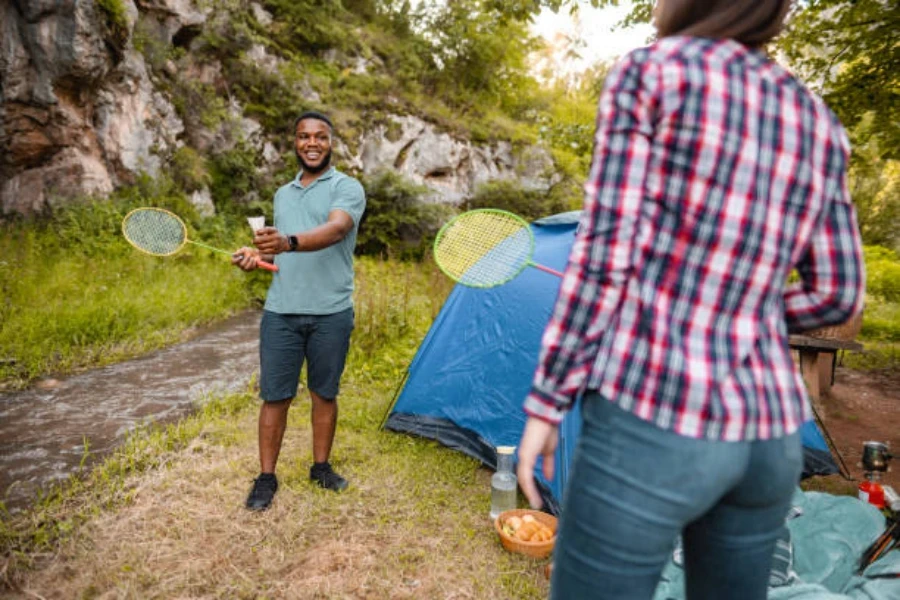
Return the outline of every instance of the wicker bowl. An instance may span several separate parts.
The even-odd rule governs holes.
[[[551,554],[556,540],[557,518],[549,514],[539,511],[528,509],[513,509],[501,513],[495,520],[495,527],[504,548],[511,552],[522,554],[535,558],[545,558]],[[510,536],[502,530],[502,524],[507,519],[514,516],[522,517],[526,515],[531,515],[537,521],[550,528],[555,536],[549,540],[536,542],[523,541]]]

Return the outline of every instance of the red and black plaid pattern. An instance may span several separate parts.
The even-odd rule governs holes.
[[[553,315],[545,331],[539,363],[525,407],[527,414],[558,423],[575,398],[589,388],[655,425],[691,437],[726,440],[766,439],[791,434],[810,416],[806,391],[788,350],[788,333],[844,322],[862,308],[864,274],[858,225],[845,182],[849,146],[842,126],[821,100],[763,53],[730,40],[671,37],[630,53],[609,74],[599,104],[593,161],[581,220]],[[795,285],[786,283],[794,267],[802,277]]]

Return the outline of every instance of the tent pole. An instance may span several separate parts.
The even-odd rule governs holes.
[[[379,425],[378,429],[382,431],[391,411],[394,407],[398,399],[400,392],[405,384],[409,375],[409,370],[407,369],[396,388],[391,401],[384,414]]]
[[[815,420],[824,436],[829,447],[833,454],[837,456],[839,463],[840,473],[847,481],[854,481],[842,456],[815,408],[814,403],[808,402],[809,405],[814,415]]]

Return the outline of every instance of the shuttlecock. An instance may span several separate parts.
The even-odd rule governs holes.
[[[256,217],[248,217],[248,222],[254,232],[255,232],[261,229],[265,226],[265,216],[258,216]]]

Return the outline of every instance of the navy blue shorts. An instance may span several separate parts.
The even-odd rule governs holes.
[[[335,399],[338,394],[340,380],[344,369],[351,333],[354,327],[354,312],[352,307],[331,315],[280,314],[269,311],[264,311],[260,327],[260,396],[264,401],[275,402],[294,398],[297,393],[301,369],[305,360],[307,364],[307,385],[312,392],[325,399]]]

